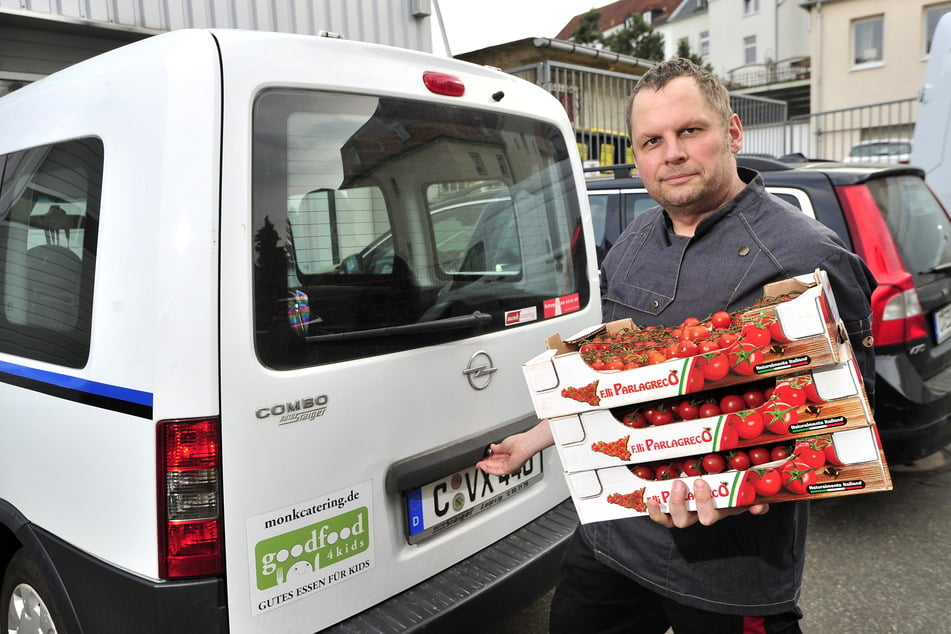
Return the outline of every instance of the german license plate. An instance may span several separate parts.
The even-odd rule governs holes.
[[[951,337],[951,303],[936,311],[933,315],[934,323],[934,329],[936,341],[939,344]]]
[[[406,495],[407,519],[407,541],[413,545],[464,521],[487,509],[492,507],[521,492],[543,478],[542,454],[538,453],[527,461],[519,472],[506,476],[497,476],[485,473],[474,467],[451,475],[426,485],[409,490]]]

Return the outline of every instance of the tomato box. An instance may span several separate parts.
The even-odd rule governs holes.
[[[717,392],[624,407],[614,411],[604,409],[551,418],[550,425],[563,468],[569,472],[640,463],[745,447],[868,426],[874,422],[854,361],[850,358],[840,363],[760,382],[741,395],[740,389],[727,388],[721,399]],[[706,404],[713,404],[713,411],[720,411],[719,403],[731,412],[661,424],[660,420],[674,420],[675,412],[688,413],[681,406],[692,408],[693,413],[705,411]],[[771,398],[766,399],[762,387],[771,383]],[[758,399],[764,399],[762,404],[751,407]],[[743,396],[750,400],[749,406]]]
[[[812,274],[780,281],[764,287],[764,302],[734,316],[734,324],[744,324],[743,331],[732,331],[733,339],[711,342],[708,353],[658,358],[659,348],[645,349],[643,337],[659,333],[658,329],[639,328],[628,318],[584,330],[564,340],[555,334],[547,340],[547,350],[523,365],[523,371],[538,418],[547,418],[679,396],[704,390],[747,382],[767,376],[780,376],[840,362],[840,344],[846,340],[825,272],[818,270]],[[637,340],[638,348],[628,350],[626,369],[602,370],[587,361],[585,355],[594,354],[604,345],[616,352],[625,350],[624,342],[615,340],[622,336]],[[603,341],[615,337],[611,344]],[[672,331],[665,329],[665,337]]]
[[[793,500],[816,499],[892,490],[892,482],[873,425],[862,428],[828,434],[830,451],[822,453],[828,457],[816,459],[806,455],[807,448],[799,449],[800,453],[745,469],[680,478],[688,487],[687,509],[697,510],[692,493],[695,480],[704,479],[710,487],[716,508],[725,508],[763,502],[773,503]],[[587,523],[647,515],[646,501],[653,498],[659,501],[661,510],[669,513],[669,500],[674,479],[662,480],[639,478],[627,465],[565,474],[580,522]],[[833,456],[834,463],[829,461],[828,455]]]

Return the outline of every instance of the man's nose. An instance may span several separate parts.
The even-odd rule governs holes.
[[[686,151],[683,142],[679,135],[674,135],[672,138],[668,139],[665,145],[665,161],[669,163],[678,163],[684,161],[686,158]]]

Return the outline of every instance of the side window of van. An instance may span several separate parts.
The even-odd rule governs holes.
[[[272,88],[255,99],[253,119],[252,186],[256,349],[263,364],[285,369],[363,358],[451,341],[517,327],[584,307],[589,298],[578,199],[569,153],[557,129],[514,115],[429,102],[365,95]]]
[[[102,176],[103,148],[99,139],[83,139],[11,153],[3,157],[3,175],[0,181],[0,351],[69,367],[82,367],[88,361],[95,255]]]

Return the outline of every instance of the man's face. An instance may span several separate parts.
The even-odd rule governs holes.
[[[677,77],[659,91],[643,90],[635,96],[632,112],[632,144],[638,172],[651,196],[672,215],[693,216],[710,214],[737,194],[738,180],[734,155],[742,146],[742,127],[735,113],[726,129],[717,111],[706,102],[695,80],[689,77]]]

